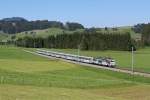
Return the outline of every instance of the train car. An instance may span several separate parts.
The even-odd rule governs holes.
[[[38,49],[36,52],[39,54],[41,54],[45,55],[45,51],[43,50]]]
[[[60,58],[65,59],[66,58],[66,54],[62,53],[60,53]]]
[[[107,61],[105,60],[107,59],[103,59],[102,62],[102,64],[100,65],[107,67],[109,65]]]
[[[93,63],[93,57],[80,56],[78,58],[80,62],[87,63],[91,63],[89,64]]]
[[[100,58],[94,58],[93,60],[93,64],[98,65],[102,65],[102,59]]]

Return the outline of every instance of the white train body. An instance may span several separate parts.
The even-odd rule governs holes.
[[[62,53],[58,52],[50,51],[39,49],[38,48],[36,52],[39,54],[40,54],[53,57],[60,58],[73,61],[85,63],[99,65],[101,66],[114,67],[116,66],[116,64],[115,60],[114,60],[110,58],[96,58],[84,56],[80,56],[71,54]]]

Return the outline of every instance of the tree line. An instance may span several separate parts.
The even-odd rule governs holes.
[[[137,33],[143,34],[142,35],[142,42],[143,42],[145,46],[150,46],[150,23],[146,24],[138,24],[133,27],[133,30]]]
[[[33,21],[29,21],[23,18],[18,17],[14,17],[12,18],[5,18],[1,20],[0,21],[0,31],[3,31],[4,33],[13,34],[22,32],[27,31],[35,30],[40,29],[55,28],[57,28],[69,30],[84,29],[84,26],[81,24],[73,22],[68,22],[65,24],[61,23],[63,22],[56,21],[40,20]]]
[[[19,46],[31,48],[53,48],[66,49],[70,48],[71,49],[75,49],[79,48],[83,50],[122,50],[127,51],[131,50],[132,45],[135,49],[136,51],[136,44],[134,40],[133,41],[129,33],[121,34],[115,33],[117,34],[112,33],[114,34],[108,33],[110,34],[106,34],[94,32],[95,33],[87,32],[87,31],[82,33],[66,34],[61,34],[54,36],[50,36],[46,38],[36,37],[26,37],[20,38],[16,41],[16,45]]]

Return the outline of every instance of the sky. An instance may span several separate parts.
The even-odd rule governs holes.
[[[70,22],[78,22],[82,24],[87,27],[106,27],[104,26],[110,27],[129,26],[134,25],[138,23],[146,23],[150,22],[150,0],[0,0],[0,19],[4,18],[13,17],[23,17],[29,20],[38,20],[47,19],[51,21],[55,21]]]

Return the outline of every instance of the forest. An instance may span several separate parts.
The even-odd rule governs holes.
[[[98,32],[93,33],[86,31],[82,33],[66,34],[62,34],[54,36],[55,35],[50,36],[46,38],[36,37],[26,37],[20,38],[16,41],[16,45],[19,46],[31,48],[35,47],[36,48],[53,48],[66,49],[70,48],[71,49],[75,49],[79,48],[83,50],[124,50],[126,51],[131,50],[132,45],[136,50],[136,44],[132,38],[131,37],[129,33],[119,34],[118,33],[114,34],[108,33],[110,34],[96,33]]]

